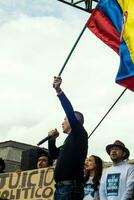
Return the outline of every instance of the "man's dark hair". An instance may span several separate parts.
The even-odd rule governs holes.
[[[84,123],[84,117],[82,113],[78,111],[74,111],[76,117],[79,122],[83,125]]]
[[[53,161],[50,156],[48,152],[47,151],[43,151],[38,155],[38,159],[43,156],[48,157],[48,165],[51,166],[53,165]]]
[[[0,173],[3,173],[5,168],[5,163],[3,159],[1,157],[0,160],[0,167],[1,165]]]

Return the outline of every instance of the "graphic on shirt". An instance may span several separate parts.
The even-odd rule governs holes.
[[[120,177],[120,173],[116,173],[114,174],[108,174],[107,177],[106,184],[107,196],[118,196],[119,184]]]
[[[92,198],[93,196],[94,198],[95,192],[95,191],[92,185],[93,184],[86,184],[84,187],[84,192],[85,196],[90,194]]]

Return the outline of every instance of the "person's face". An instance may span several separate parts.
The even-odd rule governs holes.
[[[90,156],[86,161],[86,170],[91,171],[95,170],[96,166],[95,159],[93,156]]]
[[[110,152],[110,156],[111,160],[115,163],[121,162],[124,158],[124,157],[126,154],[126,153],[122,151],[119,147],[112,147]]]
[[[37,166],[38,170],[40,168],[44,168],[48,167],[48,161],[49,161],[47,156],[42,156],[38,158]]]
[[[89,160],[88,156],[85,160],[84,165],[84,170],[86,170],[88,166],[88,158]]]
[[[71,128],[68,120],[67,117],[65,117],[63,122],[62,125],[63,133],[65,133],[69,134],[71,132]]]

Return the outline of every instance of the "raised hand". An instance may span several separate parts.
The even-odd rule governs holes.
[[[62,81],[61,77],[58,76],[57,78],[56,76],[54,77],[53,86],[58,94],[62,91],[60,87],[62,82]]]

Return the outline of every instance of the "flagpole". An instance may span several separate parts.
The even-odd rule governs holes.
[[[78,37],[70,52],[65,61],[58,75],[58,76],[62,76],[61,75],[66,65],[74,50],[80,39],[84,32],[86,28],[86,25],[85,25]]]
[[[125,88],[118,98],[116,100],[112,105],[110,108],[103,117],[97,125],[93,130],[89,136],[88,135],[88,140],[91,136],[99,126],[108,114],[119,100],[123,95],[126,91],[128,89],[126,88]]]
[[[65,67],[68,62],[68,61],[70,58],[74,50],[83,34],[87,26],[85,25],[78,37],[72,48],[65,61],[58,75],[58,76],[62,76],[60,75],[62,74],[64,69],[65,69]],[[103,121],[106,117],[108,114],[116,104],[126,91],[128,89],[126,88],[125,88],[118,98],[116,100],[109,109],[103,117],[99,122],[95,128],[93,130],[88,137],[88,140],[91,136]]]

